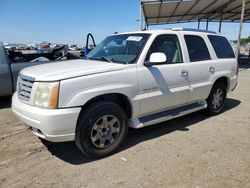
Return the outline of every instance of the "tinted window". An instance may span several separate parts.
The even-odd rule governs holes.
[[[184,35],[189,55],[190,60],[191,62],[198,61],[207,60],[211,59],[210,56],[209,52],[204,40],[201,37],[192,35]]]
[[[151,54],[157,52],[161,52],[165,54],[167,58],[167,63],[171,64],[172,63],[179,63],[183,62],[181,50],[178,38],[176,35],[161,35],[157,37],[156,38],[150,48],[147,58],[147,60],[148,60]]]
[[[209,35],[208,37],[213,47],[218,58],[235,58],[235,56],[231,46],[225,37],[219,36]]]

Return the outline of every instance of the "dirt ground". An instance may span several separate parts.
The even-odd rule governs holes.
[[[200,112],[189,115],[154,126],[138,130],[129,130],[128,138],[125,144],[112,156],[96,161],[92,161],[85,158],[78,150],[73,142],[65,143],[43,143],[31,133],[27,131],[19,120],[15,117],[10,108],[10,100],[7,98],[0,98],[0,187],[111,187],[192,187],[197,188],[210,187],[217,188],[226,187],[250,187],[250,74],[250,70],[248,66],[240,70],[239,78],[239,82],[236,90],[228,95],[224,113],[214,117],[204,117]]]

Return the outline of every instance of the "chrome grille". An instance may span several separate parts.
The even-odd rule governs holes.
[[[34,78],[28,77],[20,74],[18,78],[17,84],[17,88],[18,98],[25,101],[29,101],[30,99],[31,94],[34,81]]]

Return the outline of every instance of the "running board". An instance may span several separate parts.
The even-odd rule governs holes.
[[[176,118],[182,116],[207,108],[207,102],[204,100],[201,101],[181,107],[165,111],[154,114],[139,118],[132,119],[130,123],[130,127],[138,129],[143,127],[148,126],[159,123]]]

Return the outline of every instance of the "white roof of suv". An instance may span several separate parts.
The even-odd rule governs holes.
[[[153,34],[156,33],[170,32],[175,32],[179,31],[177,32],[193,33],[194,34],[201,33],[208,34],[219,35],[221,34],[213,31],[201,30],[186,28],[170,28],[168,29],[162,29],[148,30],[138,31],[128,32],[116,33],[119,34],[126,34],[143,33]]]

